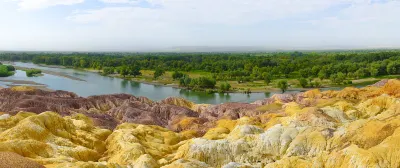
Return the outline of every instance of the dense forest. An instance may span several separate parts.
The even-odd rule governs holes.
[[[134,76],[141,75],[139,70],[157,70],[161,75],[164,71],[189,72],[194,71],[211,72],[214,80],[221,81],[235,81],[242,82],[260,80],[270,81],[274,79],[282,79],[286,78],[305,79],[313,78],[328,79],[335,83],[341,83],[348,79],[354,79],[387,75],[396,75],[400,74],[400,51],[392,50],[394,51],[374,51],[352,52],[287,52],[265,53],[128,53],[121,54],[115,53],[11,53],[0,53],[0,60],[7,61],[31,61],[36,64],[59,65],[78,68],[88,68],[102,70],[108,74],[117,72],[124,76],[129,74]]]

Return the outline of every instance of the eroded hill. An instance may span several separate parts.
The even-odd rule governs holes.
[[[142,168],[217,167],[233,168],[240,167],[388,167],[400,167],[400,80],[386,80],[375,85],[359,89],[355,88],[346,88],[340,91],[326,91],[312,90],[304,93],[275,95],[270,98],[252,103],[229,103],[218,105],[197,104],[178,98],[169,98],[159,102],[154,102],[146,98],[127,95],[110,95],[82,98],[72,93],[62,91],[48,92],[21,87],[0,90],[0,118],[0,152],[11,152],[27,158],[26,162],[33,161],[47,167],[127,167]]]

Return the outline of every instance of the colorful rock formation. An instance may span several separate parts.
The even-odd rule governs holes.
[[[346,88],[340,91],[327,91],[311,90],[303,93],[275,95],[270,98],[249,104],[243,103],[229,103],[218,105],[200,105],[178,98],[169,98],[159,102],[127,95],[110,95],[81,98],[72,93],[60,91],[48,92],[35,90],[1,89],[0,112],[0,157],[9,158],[9,154],[3,156],[1,152],[11,152],[24,157],[14,157],[22,164],[50,167],[96,167],[171,168],[197,168],[221,167],[225,168],[260,167],[324,167],[329,168],[340,167],[400,167],[400,80],[385,80],[369,87],[361,88]],[[0,162],[0,166],[13,163],[7,159],[7,162]]]

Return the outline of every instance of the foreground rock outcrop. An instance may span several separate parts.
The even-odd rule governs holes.
[[[33,90],[25,89],[12,88],[10,89],[0,89],[0,111],[4,111],[14,115],[20,111],[25,111],[39,113],[46,111],[52,111],[64,116],[76,114],[84,114],[93,119],[96,126],[100,126],[104,128],[113,129],[119,124],[127,122],[152,125],[157,125],[165,127],[171,126],[171,121],[178,120],[183,117],[199,117],[198,113],[186,108],[159,102],[155,102],[143,97],[136,97],[131,95],[123,94],[97,96],[93,96],[86,98],[79,97],[74,93],[63,91],[59,91],[51,92],[33,89]]]
[[[5,96],[0,99],[0,143],[0,152],[10,152],[25,157],[24,163],[32,162],[49,167],[122,167],[146,168],[215,167],[233,168],[246,167],[327,167],[400,167],[400,80],[385,80],[369,87],[361,88],[346,88],[340,91],[327,91],[311,90],[303,93],[275,95],[270,98],[252,103],[229,103],[217,105],[200,105],[178,98],[169,98],[159,102],[154,102],[147,99],[128,95],[110,95],[81,98],[72,93],[60,91],[48,92],[35,90],[1,89],[0,94]]]
[[[15,153],[11,152],[0,152],[0,168],[18,167],[19,168],[44,168],[44,166],[37,163],[33,161],[23,157]]]

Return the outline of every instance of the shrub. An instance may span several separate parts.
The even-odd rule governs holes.
[[[104,67],[103,70],[103,75],[105,75],[114,74],[115,70],[113,67]]]
[[[9,71],[7,66],[5,65],[0,65],[0,77],[7,77],[13,75],[13,72]]]
[[[28,69],[30,70],[26,70],[26,75],[27,77],[31,77],[36,76],[42,73],[43,72],[39,69]]]
[[[10,65],[7,65],[8,72],[9,71],[15,71],[16,70],[14,66]]]
[[[307,79],[303,78],[298,79],[299,82],[301,87],[306,88],[308,86],[308,82]]]
[[[223,83],[221,83],[220,86],[220,92],[226,92],[230,90],[231,89],[231,85],[229,83],[225,82]]]
[[[181,72],[175,71],[174,73],[173,71],[172,77],[174,80],[183,78],[184,76],[185,75]]]

